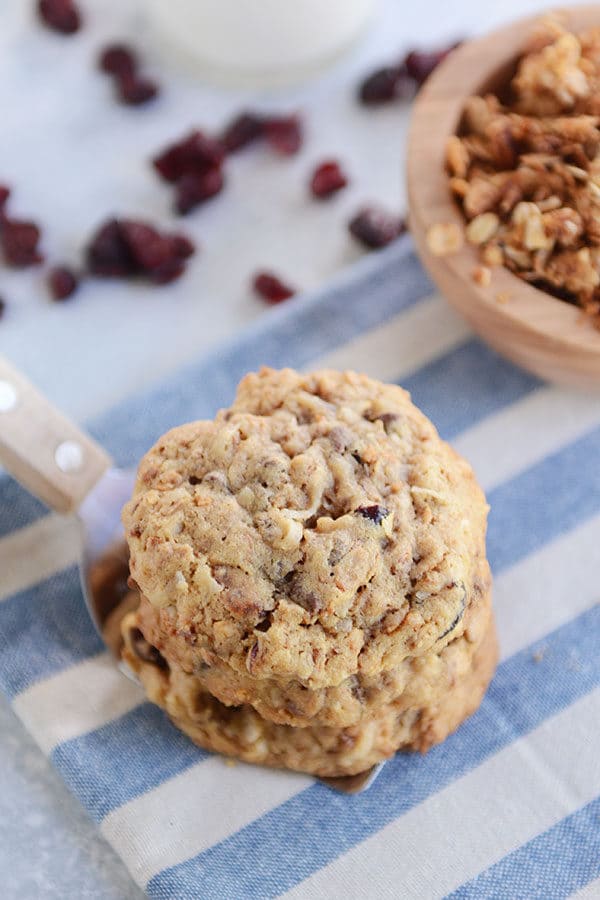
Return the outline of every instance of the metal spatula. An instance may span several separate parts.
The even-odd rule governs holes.
[[[64,514],[76,513],[81,526],[81,549],[79,567],[84,598],[91,618],[101,638],[106,642],[103,626],[117,601],[107,603],[106,592],[98,590],[94,572],[113,558],[120,565],[127,564],[120,516],[123,505],[131,495],[135,476],[134,470],[124,470],[114,467],[111,458],[102,447],[59,412],[9,363],[0,356],[0,463],[32,494],[56,512]],[[345,793],[354,793],[366,789],[373,781],[381,768],[382,764],[355,776],[321,779],[329,786]],[[119,662],[120,667],[129,677],[136,678],[124,663]]]

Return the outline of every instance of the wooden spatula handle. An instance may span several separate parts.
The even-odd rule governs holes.
[[[110,457],[98,444],[54,408],[10,363],[0,356],[0,463],[31,493],[57,512],[65,513],[74,511],[111,463]]]

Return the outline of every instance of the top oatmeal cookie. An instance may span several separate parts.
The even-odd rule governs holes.
[[[211,421],[194,422],[171,430],[142,458],[133,497],[122,516],[131,553],[130,569],[154,618],[154,642],[186,671],[199,672],[216,664],[246,680],[298,685],[311,691],[333,688],[356,676],[368,678],[399,667],[405,660],[440,650],[466,631],[467,612],[488,589],[489,571],[485,557],[486,501],[468,465],[440,438],[432,424],[411,402],[407,391],[349,372],[320,371],[307,375],[265,368],[242,379],[234,403]]]

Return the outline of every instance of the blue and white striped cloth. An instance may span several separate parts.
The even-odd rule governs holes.
[[[389,762],[369,792],[353,797],[338,795],[309,777],[236,765],[197,749],[115,669],[87,618],[77,580],[73,522],[48,514],[7,477],[0,478],[0,683],[18,714],[150,897],[162,898],[261,898],[284,894],[304,898],[517,898],[600,897],[600,400],[544,384],[506,363],[477,340],[433,292],[406,240],[352,268],[324,292],[277,309],[230,346],[104,416],[90,428],[122,465],[132,465],[163,430],[182,421],[208,416],[230,401],[240,375],[262,364],[349,367],[404,384],[447,439],[472,462],[491,503],[488,548],[495,579],[495,603],[503,658],[481,709],[448,740],[425,756],[401,754]]]

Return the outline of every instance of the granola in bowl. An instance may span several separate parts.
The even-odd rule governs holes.
[[[473,272],[473,279],[480,284],[490,284],[492,267],[502,265],[519,277],[560,298],[581,307],[600,330],[600,26],[576,35],[566,30],[556,18],[545,19],[532,33],[505,93],[470,97],[465,105],[460,131],[447,140],[446,160],[450,189],[466,218],[464,239],[479,248],[480,264]],[[441,247],[440,234],[428,235],[430,249],[435,250],[431,243]]]

